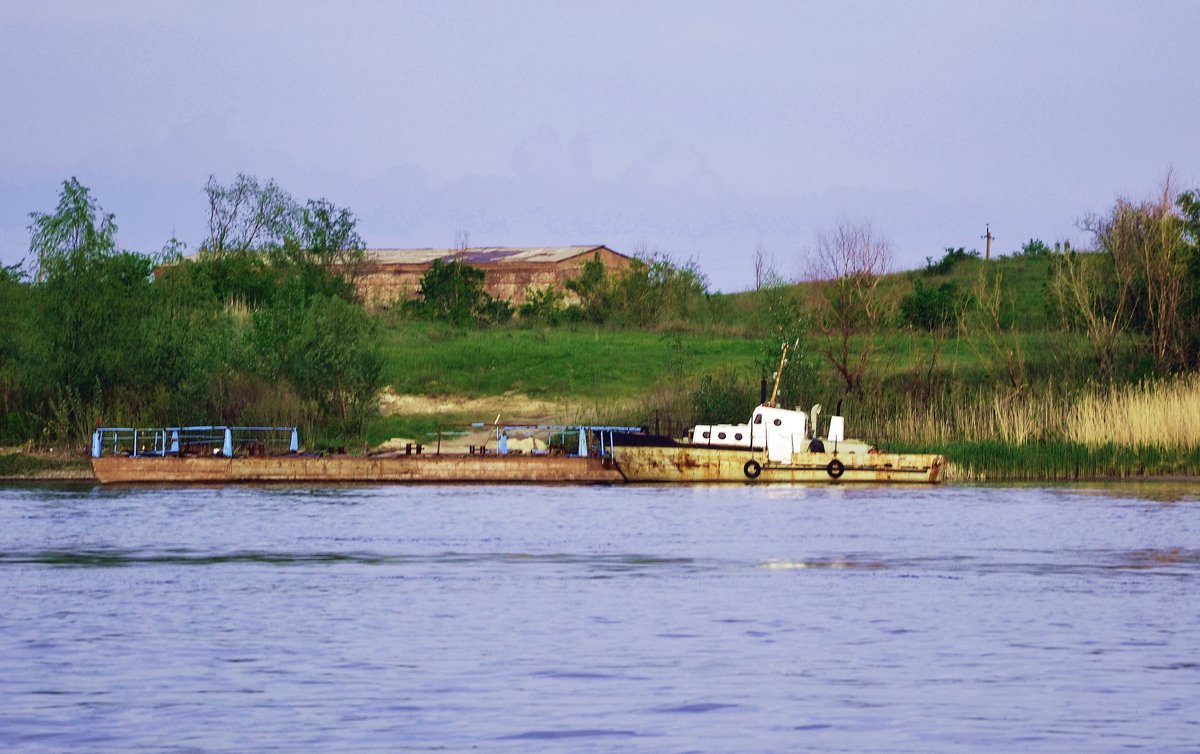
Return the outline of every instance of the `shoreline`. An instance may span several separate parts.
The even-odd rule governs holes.
[[[990,478],[965,478],[956,474],[938,484],[942,486],[985,486],[999,484],[1035,485],[1039,484],[1120,483],[1136,484],[1152,482],[1200,483],[1200,475],[1186,474],[1123,475],[1081,477],[1074,479],[1052,478],[1039,479],[1024,475],[1016,475],[1006,478],[1000,474]],[[0,474],[0,485],[11,483],[42,483],[83,482],[100,483],[90,467],[75,466],[67,468],[48,468],[32,472],[16,474]],[[170,486],[174,482],[164,481],[153,484]],[[193,482],[177,482],[185,486]],[[377,484],[380,482],[361,482],[365,484]]]
[[[1002,468],[978,468],[968,457],[958,461],[950,460],[941,484],[954,485],[1092,483],[1200,482],[1200,475],[1187,466],[1163,473],[1146,473],[1144,464],[1124,464],[1123,473],[1097,474],[1078,473],[1086,468],[1086,464],[1067,463],[1052,469],[1038,462],[1036,453],[1019,460],[1013,459]],[[54,453],[30,453],[15,449],[2,449],[0,453],[0,484],[27,482],[85,482],[100,483],[94,473],[89,456]],[[939,452],[945,453],[945,448],[938,448]],[[1102,467],[1108,464],[1095,464]]]

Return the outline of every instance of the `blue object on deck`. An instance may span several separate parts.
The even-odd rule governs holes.
[[[101,453],[101,432],[97,430],[93,432],[92,439],[92,449],[91,453],[93,458],[100,457]]]
[[[222,449],[222,454],[224,457],[231,458],[233,457],[233,451],[232,430],[229,428],[224,428],[224,437]]]
[[[498,452],[501,454],[508,454],[508,438],[507,434],[502,434],[500,438]]]
[[[292,428],[290,436],[289,451],[296,454],[299,450],[298,429]]]
[[[179,435],[178,430],[172,430],[171,437],[170,452],[175,454],[179,453],[180,448],[179,445]]]
[[[577,455],[581,457],[587,456],[588,452],[586,433],[584,428],[580,427],[578,435],[578,451]]]

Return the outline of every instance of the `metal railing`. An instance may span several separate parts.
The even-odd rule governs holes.
[[[158,457],[188,455],[208,455],[228,457],[239,455],[261,455],[276,454],[286,447],[286,452],[299,452],[299,436],[297,427],[187,426],[154,428],[102,427],[95,429],[92,438],[92,456],[97,458],[107,455],[120,455],[132,457]]]

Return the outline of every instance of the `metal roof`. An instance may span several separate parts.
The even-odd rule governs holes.
[[[608,248],[602,245],[584,246],[538,247],[533,248],[487,247],[424,249],[370,249],[366,251],[367,261],[386,264],[428,264],[438,259],[448,262],[457,260],[469,264],[542,263],[556,263]]]

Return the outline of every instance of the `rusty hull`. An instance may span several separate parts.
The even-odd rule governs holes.
[[[619,483],[625,480],[620,473],[600,459],[559,456],[442,454],[386,457],[329,455],[320,457],[299,455],[256,457],[146,457],[106,456],[92,459],[94,475],[102,483],[213,483],[246,482],[358,483],[365,482],[458,483],[490,482],[495,483]]]
[[[847,482],[902,483],[937,483],[946,467],[946,457],[938,455],[874,453],[796,453],[789,464],[771,463],[763,451],[690,446],[671,447],[614,447],[614,461],[628,482],[717,483],[731,482],[748,483],[838,483]],[[845,467],[841,476],[835,478],[830,472],[830,463],[836,458]],[[755,466],[746,467],[752,461],[760,471],[753,477]]]

